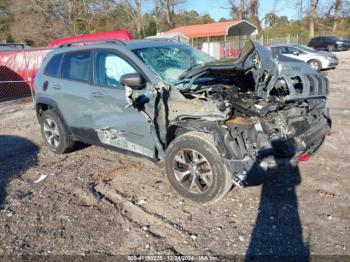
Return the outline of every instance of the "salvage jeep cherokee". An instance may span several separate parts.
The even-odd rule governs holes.
[[[48,54],[35,79],[37,114],[44,140],[53,152],[60,154],[70,151],[76,141],[135,152],[164,163],[167,175],[173,187],[183,196],[198,202],[212,202],[226,194],[233,185],[247,186],[251,172],[261,174],[294,164],[300,156],[313,154],[321,145],[331,125],[331,121],[327,105],[328,79],[305,64],[287,57],[272,58],[270,51],[255,42],[247,42],[238,59],[217,60],[189,46],[178,43],[144,40],[126,42],[94,43],[82,46],[72,45],[60,47]]]

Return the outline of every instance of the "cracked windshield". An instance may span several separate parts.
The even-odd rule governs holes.
[[[145,63],[150,69],[158,75],[164,80],[169,83],[174,83],[178,81],[178,77],[185,71],[191,67],[198,64],[203,64],[217,60],[215,58],[202,52],[195,49],[189,46],[167,46],[165,47],[153,47],[140,49],[135,51],[135,52]]]

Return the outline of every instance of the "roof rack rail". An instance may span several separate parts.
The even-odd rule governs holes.
[[[145,38],[144,40],[153,41],[157,41],[172,42],[180,42],[176,39],[166,38],[160,38],[162,37],[156,38],[157,37],[153,38]]]
[[[125,46],[125,42],[121,41],[122,40],[106,39],[93,39],[91,40],[80,40],[68,42],[63,44],[59,46],[58,47],[58,48],[69,47],[70,47],[75,44],[81,44],[85,45],[97,43],[111,43]]]

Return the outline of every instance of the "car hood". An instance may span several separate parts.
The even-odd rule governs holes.
[[[253,77],[253,86],[248,90],[254,90],[257,96],[266,100],[273,96],[283,97],[284,100],[290,100],[303,99],[315,97],[326,97],[328,93],[328,82],[326,78],[315,71],[305,63],[299,60],[284,56],[280,56],[273,58],[270,50],[253,41],[249,41],[242,49],[240,57],[237,60],[232,58],[219,60],[202,65],[196,65],[182,73],[179,78],[184,84],[181,90],[184,91],[191,89],[192,85],[202,79],[245,78],[243,77],[249,74]]]
[[[325,57],[331,57],[336,58],[336,54],[331,52],[325,51],[318,51],[314,53],[314,54]]]
[[[179,80],[189,79],[195,77],[218,77],[228,75],[232,76],[241,74],[250,70],[256,67],[262,72],[266,70],[272,73],[275,69],[275,64],[272,58],[271,51],[265,48],[259,44],[253,41],[249,41],[243,48],[239,57],[237,58],[231,58],[223,59],[201,65],[196,65],[190,68],[183,73],[179,76]]]

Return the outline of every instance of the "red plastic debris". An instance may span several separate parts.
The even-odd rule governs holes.
[[[310,158],[311,157],[307,154],[302,154],[304,155],[300,155],[298,158],[298,161],[301,162],[305,162],[309,160]]]
[[[332,132],[333,131],[329,130],[326,132],[326,136],[330,137],[331,135],[332,137]]]

